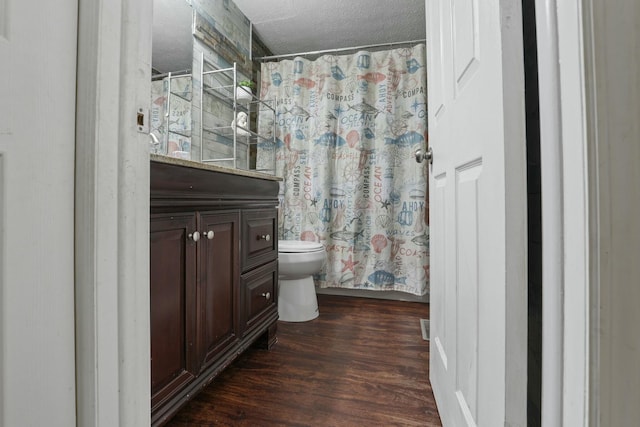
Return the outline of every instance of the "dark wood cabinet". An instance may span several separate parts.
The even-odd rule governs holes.
[[[268,348],[276,342],[277,302],[277,180],[230,174],[212,168],[194,167],[151,161],[150,281],[151,361],[151,410],[152,426],[162,425],[250,345],[257,344]]]

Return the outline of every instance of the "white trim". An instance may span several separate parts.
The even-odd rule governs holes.
[[[6,223],[5,191],[6,175],[4,168],[4,153],[0,151],[0,307],[4,307],[4,295],[6,270],[4,266],[4,257],[6,253],[6,239],[5,235]],[[6,414],[4,395],[6,395],[5,376],[4,372],[5,368],[4,355],[4,344],[5,340],[3,328],[0,328],[0,414]]]
[[[602,322],[600,308],[602,303],[600,294],[601,260],[600,254],[602,250],[600,226],[608,221],[605,211],[601,217],[601,207],[606,202],[607,196],[600,194],[600,187],[603,183],[599,175],[603,172],[599,166],[602,161],[607,166],[609,159],[600,157],[598,139],[599,132],[598,127],[598,107],[596,73],[596,37],[594,23],[594,2],[590,0],[582,0],[583,7],[582,22],[584,29],[584,52],[585,108],[586,124],[585,128],[589,173],[586,180],[589,198],[588,207],[589,215],[588,226],[589,240],[588,245],[589,267],[587,274],[589,282],[585,289],[588,293],[588,318],[584,325],[588,328],[586,337],[588,362],[585,367],[584,421],[583,426],[599,426],[601,417],[600,405],[601,393],[600,377],[601,373],[601,359],[600,355]]]
[[[506,177],[516,177],[520,179],[508,179],[504,184],[504,194],[507,212],[504,216],[504,223],[506,238],[505,252],[506,270],[504,274],[505,280],[505,338],[505,425],[525,425],[527,417],[527,390],[526,381],[519,380],[527,376],[527,331],[527,227],[526,223],[527,211],[526,162],[526,131],[525,98],[523,94],[525,83],[522,2],[518,0],[500,1],[503,60],[502,65],[502,91],[504,115],[504,160]]]
[[[539,80],[541,173],[543,265],[542,278],[543,311],[542,316],[542,386],[541,421],[544,426],[553,427],[562,425],[562,368],[563,346],[563,270],[564,266],[563,239],[563,196],[564,186],[563,179],[560,95],[560,76],[558,50],[558,36],[556,6],[556,0],[536,0],[536,16]]]
[[[317,287],[315,292],[319,295],[335,295],[352,297],[381,299],[386,300],[405,301],[412,302],[429,303],[429,292],[422,296],[414,295],[409,293],[398,291],[376,291],[356,289],[336,288],[323,288]]]
[[[136,133],[136,107],[149,104],[152,6],[151,0],[79,0],[78,74],[76,168],[76,323],[77,426],[137,426],[150,424],[149,357],[149,287],[148,236],[149,172],[148,135]]]
[[[564,265],[563,270],[564,286],[563,323],[563,356],[562,425],[573,426],[586,426],[588,422],[588,372],[589,356],[588,352],[589,312],[589,219],[592,215],[589,206],[590,196],[588,192],[589,172],[588,153],[585,72],[584,39],[589,27],[582,24],[582,2],[578,0],[557,2],[559,56],[560,60],[560,92],[562,115],[562,136],[563,206]]]

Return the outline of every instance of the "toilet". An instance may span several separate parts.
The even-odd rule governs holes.
[[[279,281],[278,306],[279,320],[290,322],[304,322],[317,318],[319,314],[316,293],[312,275],[320,271],[326,260],[326,254],[324,246],[320,243],[305,241],[287,241],[279,240],[278,245],[278,265]]]

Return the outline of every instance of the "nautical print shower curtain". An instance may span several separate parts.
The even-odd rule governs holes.
[[[414,160],[415,149],[424,148],[427,135],[425,45],[377,52],[362,51],[346,56],[325,55],[313,61],[302,58],[261,64],[261,98],[278,100],[275,128],[277,144],[261,143],[258,147],[258,169],[261,161],[269,164],[276,155],[276,174],[282,177],[280,200],[280,238],[286,240],[308,240],[321,242],[327,250],[327,263],[316,279],[318,286],[376,290],[395,290],[423,296],[428,291],[429,251],[429,230],[425,221],[427,169]],[[261,134],[274,128],[273,121],[260,117],[259,124]]]

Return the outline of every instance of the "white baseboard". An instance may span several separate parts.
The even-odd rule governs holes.
[[[357,297],[391,300],[415,302],[429,303],[429,293],[423,296],[419,296],[399,291],[375,291],[355,289],[335,288],[322,288],[316,287],[316,294],[335,295]]]

